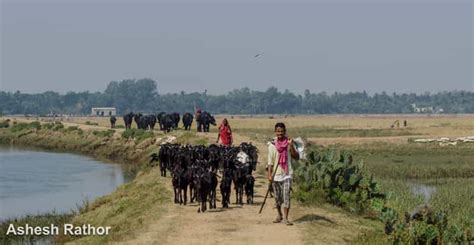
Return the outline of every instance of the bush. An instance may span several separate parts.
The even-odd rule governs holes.
[[[108,129],[110,130],[93,131],[93,133],[95,136],[102,137],[109,137],[113,136],[113,135],[115,132],[115,130]]]
[[[152,131],[148,131],[141,129],[126,129],[122,134],[122,138],[126,139],[133,138],[137,140],[137,141],[141,141],[147,138],[150,138],[154,136],[154,134]]]
[[[361,161],[355,165],[352,155],[347,152],[337,152],[334,150],[329,150],[322,154],[314,151],[310,153],[308,159],[303,166],[296,166],[295,177],[295,181],[298,185],[298,192],[304,192],[296,194],[298,200],[304,202],[314,198],[317,195],[323,194],[324,198],[332,204],[346,208],[350,210],[359,212],[374,209],[370,206],[376,205],[375,209],[380,209],[380,202],[384,202],[385,196],[380,190],[377,184],[369,174],[365,170]],[[379,198],[377,202],[371,199]]]
[[[5,121],[0,122],[0,128],[8,128],[9,126],[9,122],[7,120],[3,120]]]
[[[53,131],[56,131],[64,129],[64,125],[60,122],[56,121],[54,124],[54,126],[52,128]]]
[[[85,124],[87,125],[91,125],[98,126],[99,124],[95,122],[86,121]]]
[[[43,124],[43,128],[49,129],[50,130],[55,126],[54,123],[45,123],[47,124]]]
[[[41,125],[40,122],[36,121],[29,123],[14,123],[14,124],[11,128],[12,132],[16,132],[21,131],[27,129],[37,129],[37,130],[41,129]]]
[[[71,127],[67,127],[65,130],[66,132],[70,132],[74,131],[79,130],[78,126],[69,126]]]

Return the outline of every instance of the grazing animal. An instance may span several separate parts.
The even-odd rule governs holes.
[[[217,196],[216,192],[216,188],[218,184],[218,181],[217,176],[215,172],[210,172],[211,174],[211,179],[209,195],[209,205],[210,209],[215,209],[216,207],[216,196]]]
[[[236,165],[236,171],[234,172],[234,176],[233,180],[234,184],[234,188],[236,193],[236,204],[244,205],[243,204],[243,197],[244,187],[248,170],[248,164],[240,164],[240,163]]]
[[[209,132],[210,123],[211,124],[215,126],[216,126],[216,122],[214,117],[208,112],[204,111],[204,113],[203,111],[199,117],[199,123],[202,127],[202,131],[205,132]],[[195,119],[198,120],[198,118]],[[199,132],[199,127],[198,130]]]
[[[180,115],[179,113],[175,112],[176,113],[172,113],[173,120],[174,126],[173,124],[174,129],[177,129],[179,127]]]
[[[222,179],[220,185],[220,189],[222,197],[222,207],[224,208],[228,208],[230,203],[231,187],[233,176],[233,170],[229,168],[225,168],[223,174]]]
[[[110,118],[111,128],[115,128],[115,124],[117,119],[116,118],[115,116],[111,116]]]
[[[246,177],[245,188],[245,192],[247,199],[247,204],[253,204],[254,194],[254,188],[255,178],[251,175],[247,175]]]
[[[130,113],[123,116],[123,118],[125,126],[126,129],[130,129],[131,127],[132,122],[135,115],[133,112],[130,112]]]
[[[162,130],[164,130],[163,127],[163,121],[164,117],[166,114],[166,112],[161,112],[159,113],[158,113],[156,117],[157,119],[157,121],[160,127],[160,130],[164,131]]]
[[[163,125],[163,131],[165,132],[169,132],[174,129],[175,129],[175,125],[174,118],[173,114],[167,114],[163,116],[162,117],[161,122]]]
[[[151,158],[149,162],[149,165],[153,167],[154,166],[153,162],[160,162],[159,155],[159,154],[154,153],[150,155]]]
[[[188,113],[184,113],[182,119],[183,125],[185,130],[191,130],[191,126],[193,121],[193,116],[192,114],[187,112]]]
[[[212,177],[210,172],[206,171],[202,171],[196,175],[196,179],[195,186],[199,204],[200,202],[200,205],[198,209],[198,213],[207,211],[207,199],[210,193],[211,187],[211,179]]]

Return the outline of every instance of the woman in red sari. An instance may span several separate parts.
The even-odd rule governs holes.
[[[220,138],[222,144],[228,146],[232,145],[233,141],[232,137],[232,133],[231,128],[226,118],[225,117],[219,127],[218,137],[217,138],[216,143],[218,143]]]

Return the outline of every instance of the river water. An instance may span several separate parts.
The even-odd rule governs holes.
[[[91,201],[96,198],[112,192],[120,185],[125,182],[125,173],[123,165],[100,162],[88,157],[66,153],[55,153],[4,147],[0,147],[0,221],[9,218],[14,218],[30,214],[36,214],[54,211],[58,213],[69,212],[78,208],[86,200]]]

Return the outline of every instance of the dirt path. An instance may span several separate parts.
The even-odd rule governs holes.
[[[204,213],[197,213],[198,205],[194,203],[186,206],[171,204],[165,216],[151,225],[137,237],[123,243],[130,244],[266,244],[339,244],[349,243],[357,234],[361,226],[357,220],[337,211],[320,208],[307,208],[300,206],[294,201],[292,203],[293,207],[290,211],[290,220],[295,221],[293,226],[272,223],[276,216],[273,198],[268,198],[262,213],[258,214],[260,206],[263,201],[267,186],[267,179],[261,174],[267,160],[267,145],[253,142],[259,150],[259,161],[258,168],[255,174],[256,180],[254,205],[234,205],[235,193],[231,195],[231,205],[229,209],[220,209],[220,193],[218,193],[218,208]],[[251,142],[248,138],[238,135],[234,135],[234,142]],[[207,134],[208,139],[212,142],[216,139],[214,134]],[[169,178],[165,180],[167,186],[171,189],[171,182]]]

